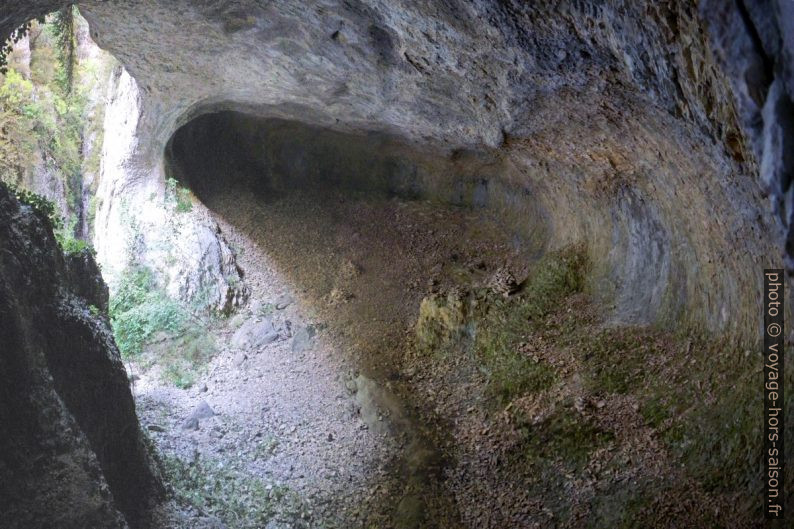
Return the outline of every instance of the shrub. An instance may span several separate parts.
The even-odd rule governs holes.
[[[110,305],[110,314],[117,345],[124,356],[128,357],[140,354],[144,345],[160,332],[174,335],[183,330],[188,317],[181,305],[167,296],[156,284],[152,271],[147,267],[139,265],[129,268],[120,280],[116,294],[112,297]]]
[[[180,186],[174,178],[168,178],[166,182],[168,191],[167,195],[173,203],[176,212],[181,213],[185,213],[192,210],[192,199],[190,190]]]
[[[52,227],[56,240],[64,253],[69,254],[79,253],[87,249],[93,253],[94,251],[90,244],[85,241],[74,237],[74,229],[77,219],[72,219],[67,226],[62,218],[57,212],[54,203],[39,194],[26,190],[15,185],[0,181],[0,185],[4,185],[9,191],[13,195],[22,203],[32,208],[40,215],[48,219]]]
[[[37,34],[37,43],[31,58],[32,82],[10,67],[0,83],[0,179],[24,186],[29,180],[37,160],[42,160],[53,179],[63,182],[66,193],[65,201],[68,208],[66,224],[72,219],[72,229],[82,208],[83,182],[83,135],[86,128],[86,102],[85,87],[81,86],[72,89],[76,56],[74,34],[75,9],[68,5],[56,15],[50,17]],[[68,251],[86,248],[85,244],[74,239],[75,231],[63,231],[53,222],[54,231],[60,235],[63,248]],[[25,32],[31,28],[28,24],[19,31]]]
[[[191,507],[204,514],[217,516],[230,527],[264,527],[278,513],[287,510],[286,514],[299,517],[303,509],[302,502],[296,493],[287,487],[270,485],[227,462],[223,463],[197,457],[193,462],[186,462],[176,457],[165,457],[164,462],[165,474],[174,491],[174,496],[178,503],[186,507]]]
[[[54,203],[41,195],[24,189],[12,184],[5,182],[0,182],[0,185],[4,185],[13,196],[22,203],[30,207],[40,215],[48,219],[54,230],[58,230],[62,228],[63,222],[60,216],[57,214]]]
[[[164,377],[179,388],[192,387],[198,371],[216,352],[217,348],[212,336],[205,328],[205,322],[199,321],[189,307],[172,298],[159,286],[151,269],[139,264],[129,267],[119,280],[115,293],[111,296],[109,312],[114,333],[118,347],[125,358],[135,358],[150,350],[147,360],[162,365]]]

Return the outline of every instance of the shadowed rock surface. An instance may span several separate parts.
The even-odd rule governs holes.
[[[364,2],[263,4],[240,1],[224,3],[153,2],[148,4],[101,2],[80,4],[95,39],[122,62],[141,87],[132,125],[135,147],[119,159],[125,175],[117,180],[115,198],[103,202],[97,217],[109,227],[123,223],[111,205],[121,193],[146,197],[163,181],[162,152],[174,130],[198,115],[226,109],[266,118],[278,118],[368,138],[380,134],[396,137],[432,160],[452,160],[483,172],[493,187],[504,186],[524,205],[513,223],[516,229],[532,226],[535,247],[542,253],[585,239],[593,266],[589,282],[606,303],[613,305],[616,321],[688,326],[754,339],[761,290],[755,271],[779,258],[786,228],[780,218],[770,214],[758,170],[760,159],[748,144],[731,85],[732,71],[722,68],[708,29],[735,12],[716,14],[691,2],[578,2],[546,3],[457,1],[428,4],[408,1],[374,5]],[[428,170],[427,181],[443,179],[437,170]],[[111,259],[98,240],[100,262]]]
[[[235,2],[87,2],[79,3],[98,43],[114,53],[141,87],[137,112],[131,121],[134,148],[118,153],[126,176],[116,180],[114,193],[149,194],[163,181],[162,151],[174,129],[197,115],[226,107],[263,116],[298,120],[341,131],[393,133],[438,155],[465,149],[494,150],[506,165],[500,176],[527,194],[536,214],[522,222],[539,226],[539,245],[546,250],[586,238],[594,265],[592,278],[606,299],[613,299],[618,320],[676,322],[744,336],[754,333],[760,285],[751,271],[772,264],[786,240],[790,131],[786,109],[791,103],[791,31],[786,2],[693,3],[563,2],[552,5],[517,2],[453,1],[428,5],[406,1],[374,6],[361,1],[323,4]],[[3,33],[54,7],[52,2],[3,4]],[[117,225],[110,203],[107,199],[97,213],[99,221]],[[771,215],[762,196],[771,193],[775,210]],[[217,243],[204,236],[197,244],[209,247]],[[100,261],[108,259],[99,243]]]
[[[794,133],[794,9],[789,1],[598,1],[528,2],[513,0],[258,2],[250,0],[125,2],[88,0],[79,4],[95,39],[127,68],[116,76],[105,124],[115,132],[104,146],[96,247],[106,274],[128,261],[127,226],[140,226],[140,258],[148,264],[167,262],[173,247],[182,266],[164,269],[169,291],[187,301],[209,290],[212,308],[227,313],[246,302],[239,266],[219,227],[201,203],[181,218],[162,207],[170,169],[204,198],[224,188],[234,170],[235,186],[254,188],[260,197],[315,180],[322,169],[326,183],[483,209],[500,218],[521,248],[537,256],[582,243],[588,265],[584,281],[609,323],[638,324],[717,335],[740,344],[756,344],[761,303],[761,269],[794,259],[793,171]],[[107,294],[91,258],[62,257],[43,219],[0,193],[0,304],[4,361],[0,375],[0,418],[9,433],[0,438],[0,502],[10,527],[116,527],[144,523],[138,515],[161,487],[144,449],[124,371],[103,318],[91,313],[106,311]],[[0,36],[64,3],[0,1]],[[749,371],[737,368],[719,373],[723,380]],[[163,231],[180,218],[169,239]],[[719,413],[714,423],[732,423]],[[306,349],[306,336],[293,351]]]
[[[0,524],[4,527],[74,527],[127,527],[127,522],[136,527],[153,499],[163,490],[160,480],[145,447],[127,378],[105,317],[97,315],[107,307],[107,291],[92,257],[86,253],[65,258],[58,246],[45,217],[19,202],[0,185],[0,312],[2,340],[0,418],[4,429],[0,441],[0,505]]]

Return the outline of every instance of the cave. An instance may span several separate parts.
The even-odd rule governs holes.
[[[765,305],[791,286],[794,63],[794,10],[787,1],[541,2],[474,0],[376,2],[343,0],[326,2],[42,1],[0,3],[0,33],[7,41],[0,59],[0,461],[0,528],[461,528],[762,527],[790,520],[794,487],[790,444],[772,445],[771,433],[785,437],[793,400],[781,389],[792,382],[789,298]]]

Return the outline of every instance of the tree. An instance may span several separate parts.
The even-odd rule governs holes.
[[[73,85],[75,68],[77,60],[76,53],[75,20],[75,8],[73,4],[65,6],[55,13],[52,20],[52,24],[53,32],[56,38],[56,44],[58,51],[58,57],[61,64],[62,77],[60,83],[66,95],[71,93]]]

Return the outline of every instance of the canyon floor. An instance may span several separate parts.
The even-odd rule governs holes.
[[[188,389],[180,389],[167,381],[156,364],[148,369],[130,363],[140,416],[170,469],[189,479],[192,471],[204,473],[198,486],[227,488],[229,495],[252,498],[262,512],[241,512],[232,526],[246,527],[314,527],[459,527],[456,510],[437,478],[443,458],[409,400],[404,399],[405,384],[400,369],[413,332],[421,300],[428,293],[449,287],[460,272],[487,277],[487,271],[521,259],[496,225],[471,212],[419,202],[383,199],[375,201],[328,194],[293,194],[265,204],[230,193],[208,201],[241,266],[251,299],[238,314],[211,326],[219,351]],[[166,512],[164,526],[220,526],[230,519],[227,506],[195,503]]]
[[[680,407],[697,391],[713,402],[734,365],[731,349],[706,350],[717,366],[701,372],[692,353],[700,347],[696,337],[676,336],[653,329],[615,326],[581,288],[581,252],[573,248],[539,263],[498,225],[476,211],[425,202],[320,191],[300,191],[265,197],[229,188],[203,198],[235,253],[251,298],[236,314],[209,325],[219,350],[184,390],[174,386],[156,365],[130,364],[139,414],[161,456],[175,499],[159,513],[161,527],[382,528],[616,527],[646,519],[647,527],[749,527],[741,489],[704,487],[705,480],[732,479],[743,471],[731,445],[715,452],[714,431],[731,426],[720,414],[735,408]],[[705,474],[695,480],[685,467],[688,449],[709,454]],[[515,295],[506,296],[492,281],[507,269],[516,277]]]

